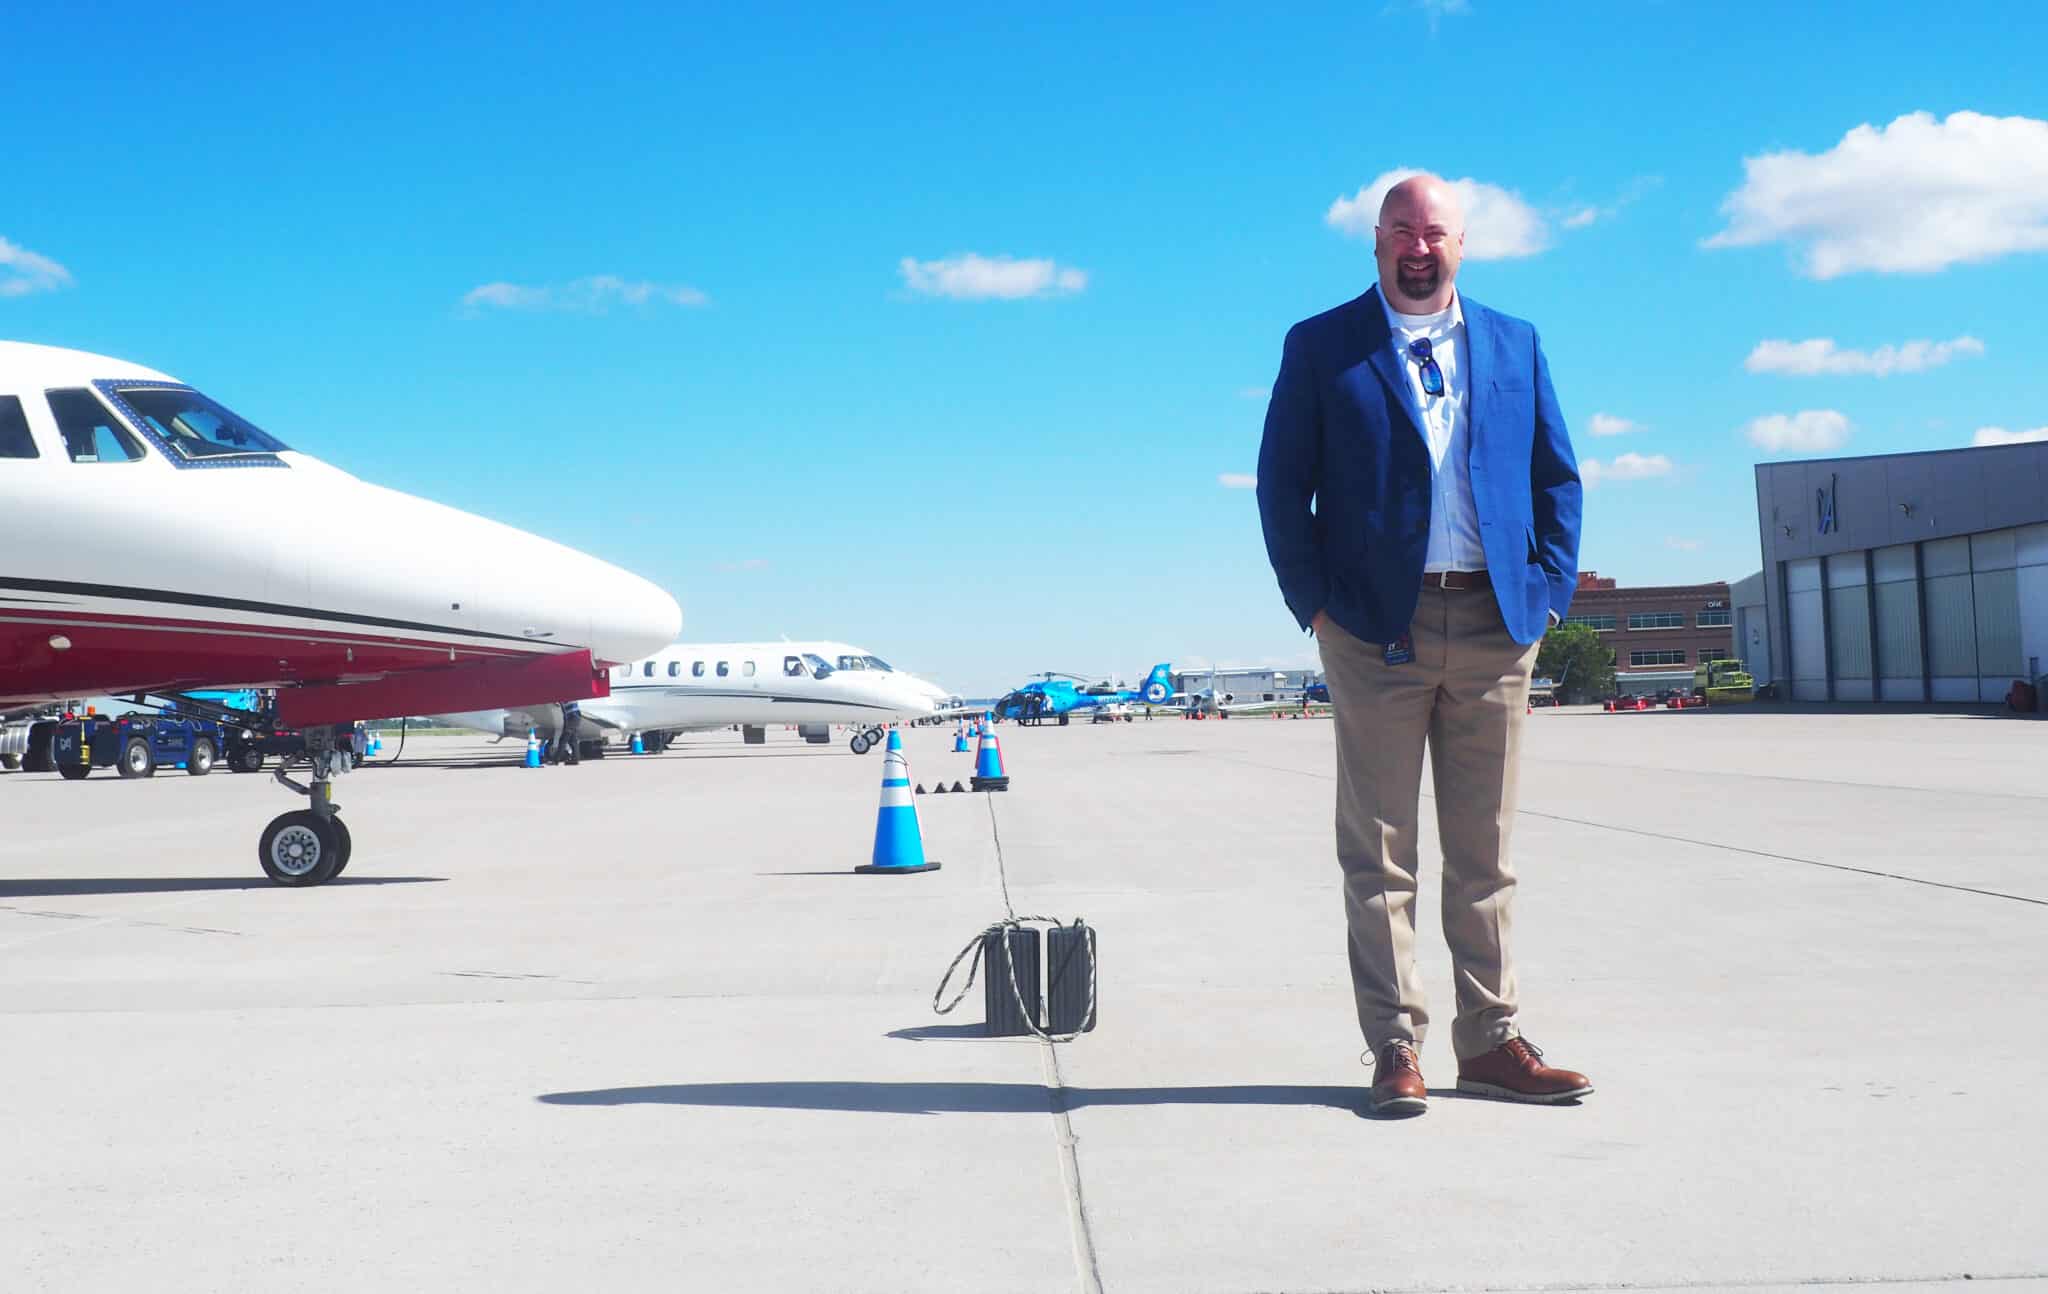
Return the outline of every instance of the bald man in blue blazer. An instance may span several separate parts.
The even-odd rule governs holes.
[[[1461,1092],[1532,1103],[1572,1103],[1593,1090],[1584,1075],[1550,1066],[1521,1034],[1509,942],[1515,875],[1509,856],[1521,735],[1535,656],[1544,631],[1564,618],[1576,584],[1582,483],[1535,328],[1461,297],[1454,286],[1465,238],[1463,213],[1449,184],[1424,173],[1402,180],[1385,195],[1374,237],[1380,283],[1356,299],[1298,324],[1288,333],[1265,424],[1256,489],[1268,553],[1287,607],[1316,636],[1335,715],[1337,754],[1336,846],[1343,879],[1357,1017],[1376,1066],[1367,1108],[1386,1117],[1423,1113],[1428,1100],[1419,1062],[1429,1020],[1414,953],[1419,797],[1425,748],[1430,756],[1444,861],[1442,923],[1454,964],[1457,1004],[1452,1036]]]

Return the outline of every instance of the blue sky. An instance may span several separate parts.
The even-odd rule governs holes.
[[[1948,447],[2048,426],[2048,98],[2040,90],[2041,6],[1786,5],[1736,18],[1724,5],[1576,6],[1478,1],[1289,8],[1041,9],[1026,18],[917,7],[354,6],[321,14],[274,6],[34,6],[10,16],[0,223],[0,336],[100,350],[170,370],[294,444],[368,478],[478,511],[610,557],[673,590],[690,637],[843,636],[973,693],[1049,668],[1140,677],[1154,660],[1312,661],[1272,585],[1250,491],[1223,482],[1251,470],[1284,329],[1370,286],[1371,245],[1342,228],[1346,201],[1395,168],[1424,167],[1479,185],[1463,291],[1539,325],[1580,457],[1597,461],[1581,563],[1632,584],[1743,577],[1758,566],[1752,466],[1758,459]]]

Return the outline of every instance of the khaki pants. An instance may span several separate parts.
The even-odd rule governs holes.
[[[1331,624],[1318,641],[1334,712],[1337,752],[1336,845],[1344,880],[1350,962],[1358,1016],[1366,1042],[1375,1051],[1391,1040],[1424,1041],[1429,1018],[1414,955],[1419,793],[1425,745],[1429,751],[1443,854],[1442,925],[1454,966],[1457,1010],[1452,1043],[1460,1060],[1481,1054],[1516,1036],[1516,985],[1509,953],[1514,875],[1509,856],[1521,733],[1537,645],[1516,644],[1505,629],[1491,590],[1424,590],[1410,630],[1415,660],[1386,665],[1383,645],[1364,642]]]

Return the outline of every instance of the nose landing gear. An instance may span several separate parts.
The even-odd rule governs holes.
[[[283,762],[273,775],[282,786],[308,798],[309,808],[281,814],[266,827],[259,842],[259,861],[268,878],[281,885],[297,887],[321,885],[339,875],[351,859],[352,841],[348,829],[338,816],[339,808],[332,800],[332,779],[350,770],[350,754],[336,746],[333,726],[310,727],[303,732],[313,775],[311,785],[301,784],[288,776]]]
[[[884,728],[874,727],[856,734],[849,742],[849,748],[856,756],[866,754],[869,750],[883,742],[885,735]]]

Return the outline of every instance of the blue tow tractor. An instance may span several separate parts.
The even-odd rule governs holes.
[[[51,737],[50,758],[59,775],[68,780],[85,779],[96,767],[113,766],[124,779],[152,777],[160,767],[180,767],[193,777],[210,774],[222,750],[221,726],[211,720],[130,712],[119,717],[82,716],[60,722]]]

